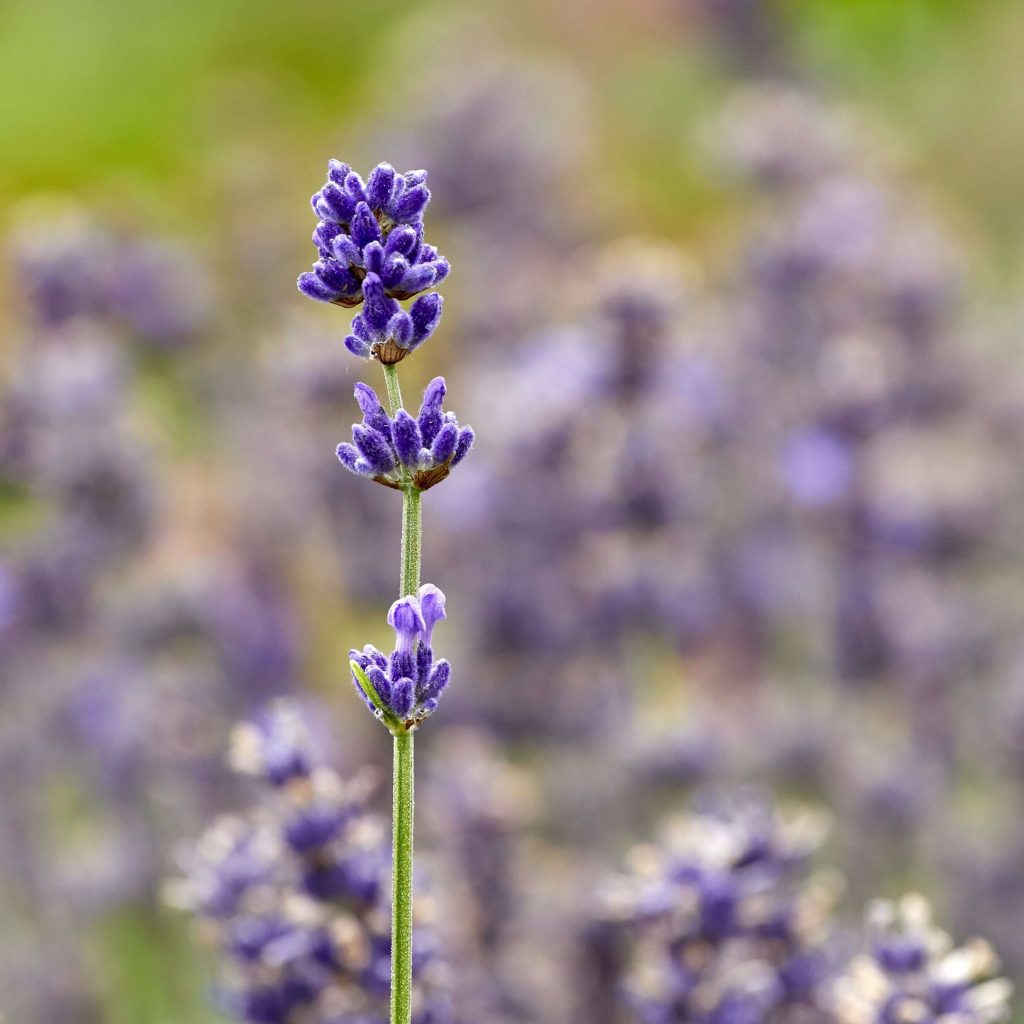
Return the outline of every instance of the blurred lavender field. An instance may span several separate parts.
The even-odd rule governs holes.
[[[1022,11],[1013,3],[818,4],[736,0],[421,5],[352,17],[307,5],[179,3],[172,14],[106,0],[96,9],[15,1],[0,14],[0,81],[18,103],[3,131],[0,393],[0,1019],[19,1024],[379,1021],[387,990],[388,749],[350,687],[346,653],[359,637],[382,643],[397,570],[398,504],[344,471],[333,454],[357,417],[352,385],[378,376],[343,351],[344,311],[307,302],[293,285],[310,260],[308,200],[329,157],[430,170],[432,232],[452,264],[444,326],[410,373],[414,393],[442,366],[477,437],[472,464],[425,498],[425,579],[444,579],[450,615],[444,639],[456,673],[444,710],[422,735],[418,802],[418,1022],[985,1022],[998,1019],[1007,994],[993,976],[1024,982],[1024,640],[1024,375],[1016,340],[1024,211],[1019,192]],[[987,938],[949,961],[920,899],[871,905],[875,963],[856,959],[865,903],[918,892],[954,939]],[[923,949],[940,966],[913,1007],[881,1006]],[[268,1001],[280,979],[315,990],[300,1014]],[[330,855],[298,830],[330,827]]]

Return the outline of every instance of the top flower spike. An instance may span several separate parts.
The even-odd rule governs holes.
[[[316,300],[353,308],[367,299],[367,312],[354,318],[353,333],[345,341],[350,351],[364,357],[373,356],[383,363],[395,363],[426,340],[439,322],[442,300],[438,294],[421,295],[407,313],[398,303],[436,286],[448,275],[449,265],[433,246],[424,243],[423,214],[430,198],[425,171],[419,170],[399,174],[389,163],[377,164],[366,183],[346,163],[330,160],[326,185],[311,198],[313,210],[321,218],[312,236],[320,254],[311,271],[298,276],[298,290]]]

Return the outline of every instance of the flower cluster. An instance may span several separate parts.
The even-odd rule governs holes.
[[[432,631],[437,622],[446,618],[444,594],[435,585],[423,584],[415,596],[404,597],[393,603],[388,614],[388,622],[396,632],[396,646],[389,658],[370,644],[361,651],[350,650],[350,662],[356,688],[370,709],[393,730],[415,728],[434,711],[451,675],[451,665],[446,659],[434,660],[432,646]]]
[[[898,902],[878,901],[869,908],[868,916],[870,949],[850,963],[833,988],[837,1024],[886,1024],[908,1020],[920,1024],[952,1020],[960,1024],[987,1024],[1007,1017],[1012,986],[1007,980],[995,977],[1000,962],[987,943],[977,938],[955,949],[949,936],[932,924],[930,907],[923,897],[911,893]]]
[[[650,1024],[690,1021],[777,1021],[817,1007],[819,985],[828,967],[825,942],[834,889],[823,877],[807,879],[807,863],[822,837],[821,821],[807,813],[787,819],[762,802],[744,800],[699,811],[671,822],[660,845],[636,850],[634,873],[607,888],[597,934],[603,939],[602,961],[618,959],[622,978],[620,992],[639,1021]]]
[[[366,301],[364,311],[353,319],[353,333],[345,340],[350,352],[363,357],[373,355],[385,364],[396,363],[430,336],[439,321],[443,300],[435,293],[420,296],[407,313],[397,304],[441,283],[449,272],[449,262],[424,240],[423,214],[430,197],[424,170],[400,174],[388,163],[377,164],[366,182],[346,164],[330,160],[327,183],[311,199],[314,212],[321,218],[312,236],[320,254],[311,271],[299,276],[298,289],[310,298],[352,308]]]
[[[369,787],[359,779],[347,783],[319,761],[303,724],[293,708],[282,704],[271,706],[257,721],[237,727],[231,758],[237,770],[256,776],[266,787],[259,811],[250,816],[221,818],[182,859],[183,876],[165,885],[167,901],[197,914],[217,940],[224,964],[217,995],[221,1008],[237,1019],[255,1024],[364,1024],[386,1021],[390,973],[390,946],[387,894],[389,858],[382,830],[364,807]],[[432,980],[440,973],[430,929],[417,929],[417,1024],[441,1024],[449,1019],[445,997]]]
[[[447,387],[443,377],[436,377],[427,385],[418,415],[415,419],[403,409],[398,409],[393,418],[389,417],[373,389],[363,382],[355,384],[355,397],[363,413],[363,424],[353,425],[353,443],[341,443],[337,449],[337,457],[348,470],[398,490],[409,480],[420,490],[426,490],[445,479],[453,467],[462,461],[474,441],[474,432],[470,426],[460,427],[454,413],[441,410]]]

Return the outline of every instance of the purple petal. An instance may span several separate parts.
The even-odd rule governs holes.
[[[446,619],[446,599],[444,593],[436,586],[428,583],[421,586],[418,592],[421,611],[425,625],[423,641],[426,645],[430,646],[433,627],[438,622]]]
[[[411,651],[413,643],[423,631],[425,626],[418,599],[410,595],[396,600],[390,607],[387,618],[387,623],[396,631],[396,651],[401,652]]]

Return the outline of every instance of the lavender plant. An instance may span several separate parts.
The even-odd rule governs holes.
[[[642,1024],[702,1022],[823,1020],[819,988],[830,967],[828,941],[836,884],[827,874],[810,873],[810,859],[823,839],[823,821],[811,812],[781,813],[764,800],[748,796],[706,803],[667,824],[659,843],[634,850],[632,872],[607,884],[602,891],[602,909],[592,922],[588,943],[603,980]]]
[[[960,1024],[990,1024],[1008,1017],[1011,982],[997,976],[1000,961],[986,941],[976,938],[955,949],[949,935],[933,925],[930,906],[923,897],[911,893],[897,902],[878,900],[867,909],[868,949],[852,961],[832,985],[834,1017],[837,1024],[886,1024],[905,1021],[922,1022],[956,1021]]]
[[[366,777],[343,781],[320,757],[299,714],[293,706],[278,702],[235,730],[230,758],[237,771],[255,777],[261,785],[260,802],[252,814],[219,818],[195,846],[181,853],[182,876],[166,885],[167,901],[198,915],[219,946],[223,967],[216,991],[217,1002],[229,1015],[253,1024],[363,1024],[384,1021],[390,974],[390,937],[387,924],[387,851],[382,828],[364,806],[370,789]],[[442,966],[436,956],[430,929],[418,930],[413,962],[417,980],[415,1020],[420,1024],[444,1024],[448,1019]]]
[[[352,354],[377,361],[383,368],[390,416],[371,387],[358,382],[354,394],[363,413],[363,423],[353,427],[353,443],[338,446],[338,459],[348,469],[403,493],[399,597],[389,610],[388,621],[396,632],[396,647],[389,658],[372,646],[350,652],[350,667],[356,688],[372,712],[393,734],[393,845],[391,964],[391,1023],[408,1024],[412,1016],[413,907],[414,730],[433,712],[450,678],[451,666],[445,659],[433,659],[432,628],[445,617],[445,595],[432,584],[421,585],[421,493],[443,480],[465,456],[473,442],[472,428],[459,426],[453,414],[441,412],[446,382],[436,377],[428,387],[417,418],[404,409],[396,365],[427,340],[439,324],[444,301],[432,288],[447,276],[449,263],[424,241],[423,215],[430,198],[424,170],[397,173],[387,162],[376,165],[366,182],[346,164],[331,160],[326,185],[312,197],[312,208],[320,219],[312,237],[321,258],[298,279],[298,290],[314,300],[361,308],[344,343]],[[407,311],[399,304],[418,295]]]

